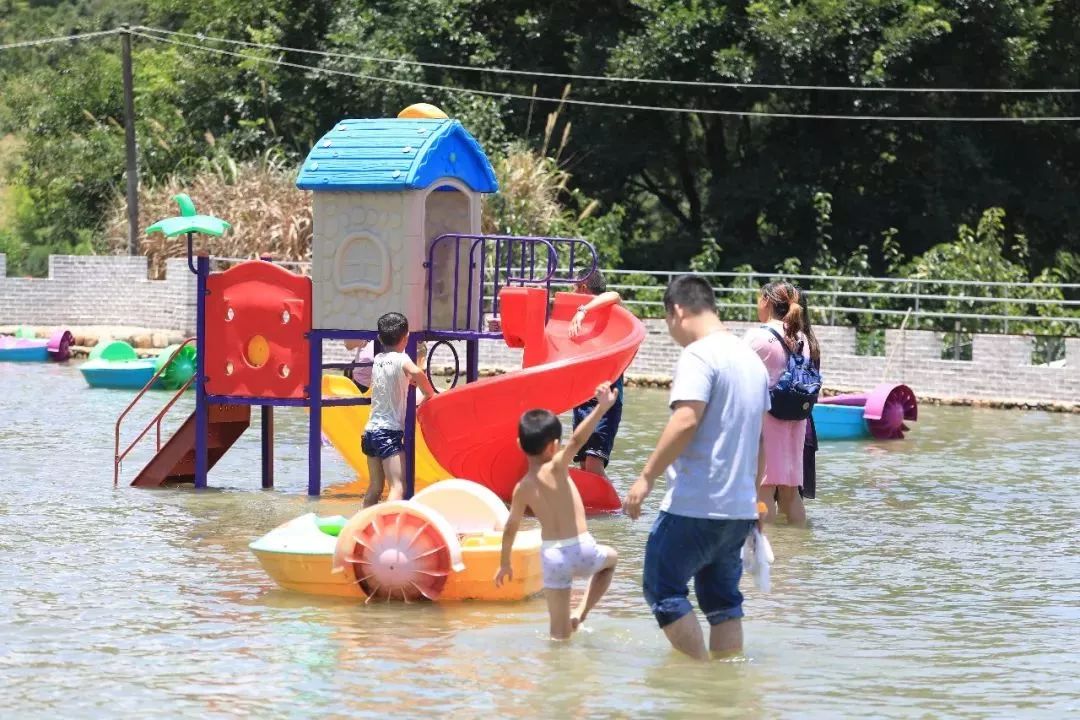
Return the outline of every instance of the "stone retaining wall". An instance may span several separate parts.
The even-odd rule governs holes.
[[[920,395],[948,400],[971,399],[990,399],[1015,403],[1035,403],[1080,404],[1080,378],[1075,371],[1080,365],[1080,338],[1066,340],[1066,367],[1043,367],[1031,365],[1033,339],[1025,336],[975,335],[971,361],[941,360],[944,337],[934,331],[886,330],[884,357],[856,355],[856,339],[854,328],[826,326],[815,328],[822,349],[823,377],[827,388],[848,391],[867,389],[885,380],[908,384]],[[670,338],[663,320],[646,320],[647,338],[628,371],[629,376],[651,378],[669,378],[680,350]],[[492,343],[483,343],[480,364],[488,368],[509,369],[520,366],[520,352]],[[740,335],[758,324],[743,322],[726,322],[727,327]],[[438,365],[445,356],[439,354],[434,359]]]
[[[1066,368],[1031,366],[1033,338],[1021,336],[975,335],[971,361],[942,360],[943,336],[931,331],[885,331],[885,356],[857,356],[856,337],[852,327],[817,327],[823,354],[823,374],[828,388],[848,390],[866,389],[885,379],[910,384],[918,395],[948,399],[982,399],[1037,403],[1080,404],[1080,338],[1066,339]],[[6,257],[0,253],[0,325],[28,324],[41,326],[122,325],[176,330],[184,334],[193,333],[195,320],[195,284],[184,259],[168,260],[165,280],[148,280],[146,258],[115,256],[50,256],[48,278],[6,278]],[[647,337],[628,373],[633,377],[668,379],[680,349],[671,341],[663,320],[646,320]],[[521,353],[494,342],[481,343],[481,366],[508,370],[520,366]],[[324,347],[326,362],[350,359],[340,343],[327,342]],[[733,331],[741,333],[756,323],[728,322]],[[449,361],[449,353],[439,352],[433,360],[436,366]],[[464,346],[458,348],[464,365]]]
[[[17,324],[40,325],[124,325],[177,330],[189,334],[193,332],[195,321],[195,279],[186,266],[186,259],[169,259],[166,264],[166,280],[149,280],[147,259],[143,257],[113,256],[50,256],[48,278],[14,278],[6,276],[6,256],[0,253],[0,325]]]

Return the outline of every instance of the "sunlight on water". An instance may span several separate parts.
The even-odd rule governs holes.
[[[139,491],[126,486],[149,454],[150,442],[126,463],[120,489],[112,489],[113,424],[129,393],[86,389],[76,367],[0,365],[0,685],[4,717],[290,717],[447,714],[456,717],[946,717],[1080,716],[1080,556],[1076,549],[1080,463],[1080,416],[927,407],[905,442],[825,445],[819,456],[819,499],[807,503],[813,526],[806,530],[778,526],[771,534],[777,557],[772,594],[764,596],[747,583],[746,659],[699,666],[672,655],[643,604],[639,588],[644,543],[660,494],[639,523],[613,516],[592,521],[594,535],[619,549],[621,562],[610,593],[572,643],[559,646],[547,641],[544,603],[368,606],[293,594],[274,588],[246,547],[249,541],[302,512],[350,513],[353,499],[306,500],[305,414],[279,411],[276,492],[258,491],[258,434],[253,427],[210,476],[216,490]],[[662,393],[630,388],[612,473],[623,491],[646,456],[667,414]],[[348,470],[329,447],[324,450],[324,483],[348,480]],[[192,407],[186,398],[171,421],[174,427]]]

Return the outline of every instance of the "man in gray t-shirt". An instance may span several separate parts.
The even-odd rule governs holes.
[[[688,275],[674,279],[664,295],[668,328],[675,341],[684,347],[676,367],[670,398],[672,415],[652,455],[626,497],[624,508],[633,520],[640,516],[642,501],[651,491],[657,477],[665,472],[668,488],[646,546],[643,589],[647,601],[673,647],[693,657],[706,660],[710,653],[731,654],[742,650],[742,597],[738,585],[742,573],[741,548],[758,519],[756,496],[763,469],[762,420],[769,407],[768,374],[757,354],[725,329],[716,313],[714,291],[705,279]],[[688,582],[693,577],[699,606],[711,625],[708,650],[688,596]]]

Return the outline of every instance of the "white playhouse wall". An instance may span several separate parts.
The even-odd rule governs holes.
[[[422,329],[426,319],[425,271],[423,265],[422,216],[415,213],[417,198],[422,192],[313,192],[313,243],[312,247],[313,327],[320,329],[349,330],[376,330],[379,316],[391,311],[404,312],[413,328]]]
[[[458,277],[457,328],[466,328],[467,307],[470,297],[468,284],[470,260],[468,256],[471,241],[442,242],[435,250],[432,295],[432,327],[436,329],[450,329],[453,325],[453,295],[455,269]],[[451,183],[460,191],[430,191],[423,200],[425,215],[425,259],[428,257],[433,241],[441,235],[449,233],[480,234],[480,197],[457,183]],[[480,277],[479,246],[475,258],[476,268],[473,275],[471,327],[475,328],[478,324]],[[458,260],[455,264],[455,244],[460,246]],[[425,194],[419,193],[421,199]]]

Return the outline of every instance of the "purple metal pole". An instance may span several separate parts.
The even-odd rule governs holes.
[[[322,439],[321,420],[322,398],[321,392],[322,360],[322,337],[319,330],[313,330],[308,334],[309,350],[309,381],[308,390],[310,410],[309,414],[308,483],[308,495],[314,497],[321,495],[321,455]]]
[[[498,276],[501,270],[501,240],[495,239],[495,250],[493,268],[493,315],[498,315],[499,311],[499,281]]]
[[[484,303],[485,281],[486,243],[482,240],[474,240],[470,254],[475,253],[477,247],[480,247],[480,268],[479,273],[480,281],[478,287],[478,320],[475,326],[470,323],[470,330],[474,330],[483,331]],[[470,270],[470,281],[469,290],[470,294],[469,307],[471,312],[471,295],[472,289],[471,274],[472,270]],[[475,267],[475,262],[471,261],[470,268]]]
[[[466,383],[475,382],[479,376],[479,339],[470,339],[466,341]]]
[[[274,485],[274,421],[273,406],[263,405],[261,409],[261,438],[262,468],[262,489],[272,489]]]
[[[526,277],[525,273],[526,261],[526,255],[529,248],[532,244],[530,242],[527,246],[526,240],[523,239],[521,242],[521,277],[524,278]],[[523,287],[526,283],[523,281],[521,284]]]
[[[512,239],[508,242],[507,255],[507,285],[511,285],[510,279],[513,275],[514,245],[514,240]]]
[[[433,241],[428,252],[428,258],[424,265],[426,271],[427,283],[427,309],[426,324],[429,329],[432,324],[432,316],[433,288],[432,283],[434,260],[435,250],[443,236],[440,236]]]
[[[455,237],[455,266],[454,271],[452,323],[451,330],[457,330],[458,312],[459,285],[460,275],[460,251],[461,237]]]
[[[195,471],[194,484],[197,489],[205,488],[207,484],[208,464],[208,406],[205,387],[205,354],[206,344],[205,321],[207,286],[207,280],[209,272],[209,258],[202,254],[196,261],[197,288],[196,309],[196,368],[195,439]]]
[[[404,434],[404,454],[405,458],[404,477],[404,499],[408,500],[413,496],[415,483],[416,413],[416,387],[410,384],[408,390]],[[406,348],[406,353],[415,363],[417,356],[418,339],[417,334],[410,333]]]

